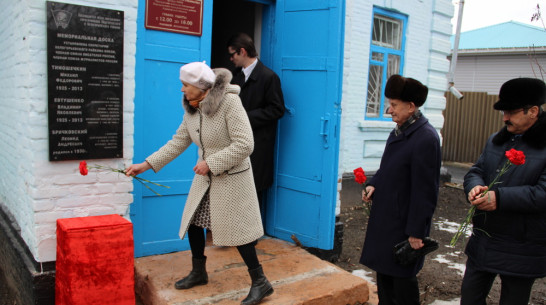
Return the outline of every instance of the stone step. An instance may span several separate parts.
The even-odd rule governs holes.
[[[145,305],[162,305],[239,304],[248,294],[251,282],[245,265],[235,247],[208,246],[205,251],[209,281],[208,285],[198,286],[188,290],[176,290],[173,283],[187,275],[191,269],[191,252],[187,251],[139,258],[135,259],[135,282],[136,292]],[[368,282],[330,263],[322,260],[291,243],[271,238],[264,238],[259,241],[256,249],[265,274],[276,290],[272,295],[264,299],[261,304],[342,305],[364,303],[369,299]]]

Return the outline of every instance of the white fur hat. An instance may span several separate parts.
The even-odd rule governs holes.
[[[180,68],[180,80],[183,82],[204,90],[211,88],[215,81],[216,76],[210,67],[203,62],[193,62],[185,65]]]

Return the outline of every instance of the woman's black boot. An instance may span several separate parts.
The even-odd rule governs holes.
[[[175,289],[188,289],[198,285],[204,285],[208,283],[208,276],[206,270],[206,257],[202,258],[192,258],[192,270],[189,275],[180,280],[175,283]]]
[[[252,281],[252,283],[249,294],[241,303],[243,305],[249,305],[258,304],[264,298],[272,294],[274,290],[272,286],[265,276],[263,272],[262,266],[257,268],[249,271],[250,276]]]

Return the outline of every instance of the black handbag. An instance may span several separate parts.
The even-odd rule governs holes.
[[[399,264],[404,266],[413,264],[417,262],[420,258],[438,249],[439,245],[437,241],[426,236],[423,240],[424,246],[421,248],[416,250],[412,248],[408,240],[407,239],[395,245],[393,251],[394,258],[395,262]]]

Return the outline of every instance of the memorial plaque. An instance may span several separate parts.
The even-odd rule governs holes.
[[[201,36],[202,34],[203,8],[203,0],[146,0],[145,27],[149,29],[159,30],[180,33]]]
[[[123,46],[124,12],[120,11],[47,1],[47,40],[48,96],[49,152],[49,161],[109,158],[123,158]]]

